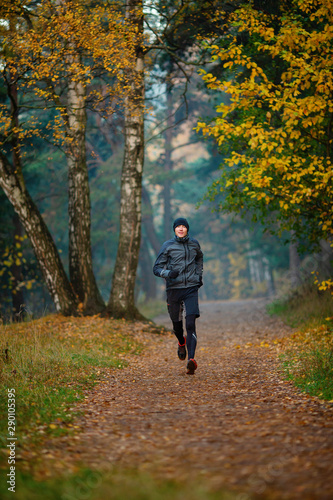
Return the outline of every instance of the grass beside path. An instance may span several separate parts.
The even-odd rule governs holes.
[[[20,461],[22,450],[28,447],[31,454],[35,448],[37,456],[40,445],[48,436],[74,432],[73,423],[76,414],[74,405],[84,397],[84,390],[88,389],[104,377],[108,369],[119,369],[126,365],[125,355],[140,353],[141,346],[134,338],[132,328],[134,324],[119,320],[109,320],[98,317],[81,318],[65,317],[58,315],[51,315],[35,321],[1,326],[0,345],[1,391],[0,420],[0,465],[7,467],[8,450],[7,439],[12,431],[17,439],[16,458]],[[11,400],[15,399],[15,420],[8,428],[8,392],[11,388]]]
[[[147,473],[129,470],[114,470],[109,473],[86,469],[74,474],[64,476],[43,481],[37,481],[28,474],[18,473],[15,493],[9,492],[4,486],[4,481],[0,486],[0,495],[3,500],[15,498],[17,500],[104,500],[106,499],[119,500],[238,500],[243,497],[238,493],[227,491],[213,491],[194,478],[190,483],[181,480],[177,481],[165,479],[158,479]],[[245,495],[246,500],[250,500],[255,497]]]
[[[269,314],[278,314],[287,324],[298,328],[297,332],[290,337],[285,339],[282,344],[283,350],[281,357],[282,367],[288,379],[292,380],[297,387],[311,395],[333,402],[333,297],[329,292],[321,293],[314,287],[308,287],[300,290],[287,300],[276,301],[268,307]]]

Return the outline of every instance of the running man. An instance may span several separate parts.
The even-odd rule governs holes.
[[[173,324],[173,331],[178,340],[178,356],[180,360],[186,360],[186,347],[188,356],[187,373],[193,375],[198,366],[195,360],[195,353],[197,341],[195,322],[200,315],[198,301],[198,289],[202,286],[203,262],[203,255],[199,243],[196,239],[189,237],[189,226],[188,221],[184,218],[177,218],[173,224],[173,229],[175,233],[174,238],[165,242],[162,247],[157,257],[153,269],[155,275],[166,279],[167,304],[169,314]],[[187,337],[184,337],[183,322],[183,310],[185,307],[185,321]]]

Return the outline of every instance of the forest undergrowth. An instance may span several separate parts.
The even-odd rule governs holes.
[[[298,387],[303,391],[311,395],[326,400],[333,401],[333,298],[329,291],[321,292],[314,286],[304,286],[296,291],[287,299],[279,300],[268,306],[268,313],[278,315],[289,325],[297,328],[297,332],[282,340],[283,352],[280,357],[283,369],[287,377]]]
[[[15,434],[24,440],[29,439],[29,445],[38,448],[45,439],[51,435],[58,436],[75,431],[73,423],[76,417],[75,404],[84,398],[84,390],[91,388],[107,375],[109,369],[120,369],[127,365],[125,356],[129,354],[138,354],[142,348],[134,338],[131,331],[133,324],[120,320],[109,320],[98,317],[66,317],[59,315],[52,315],[33,321],[3,325],[0,338],[0,363],[2,392],[0,410],[0,446],[2,450],[0,462],[7,461],[6,451],[7,435],[7,391],[10,390],[16,402],[16,420],[14,430]],[[18,448],[18,459],[21,452]]]

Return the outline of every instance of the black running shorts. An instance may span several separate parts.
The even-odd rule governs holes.
[[[198,300],[198,286],[193,287],[174,289],[167,289],[167,300],[168,310],[170,317],[173,322],[177,322],[182,320],[182,314],[185,309],[185,317],[191,315],[200,316]]]

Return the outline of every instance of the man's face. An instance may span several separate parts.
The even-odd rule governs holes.
[[[187,230],[186,226],[182,225],[180,225],[175,228],[175,232],[176,236],[180,237],[181,238],[187,235],[188,230]]]

